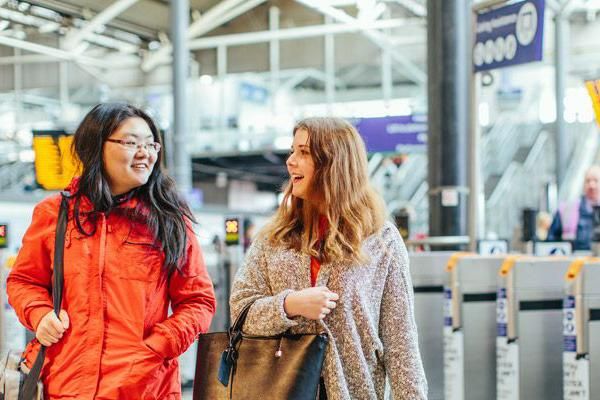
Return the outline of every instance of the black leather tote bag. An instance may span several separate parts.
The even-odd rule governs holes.
[[[250,302],[242,311],[228,332],[211,333],[199,335],[193,396],[193,400],[219,400],[223,399],[246,400],[313,400],[317,398],[321,372],[324,360],[328,337],[325,333],[319,334],[284,334],[270,337],[250,336],[243,333],[242,328],[251,304]]]

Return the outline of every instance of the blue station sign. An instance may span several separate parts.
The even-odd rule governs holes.
[[[426,148],[428,127],[427,122],[427,116],[423,114],[416,114],[407,116],[394,116],[375,118],[365,118],[353,120],[353,123],[365,142],[368,152],[400,152],[421,151]]]
[[[474,46],[473,51],[473,62],[474,72],[484,71],[542,60],[543,56],[543,37],[545,0],[528,0],[477,14],[477,20]]]

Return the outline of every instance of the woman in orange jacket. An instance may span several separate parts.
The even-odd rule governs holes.
[[[35,207],[31,224],[23,239],[23,244],[7,283],[8,296],[22,323],[37,336],[24,352],[29,364],[34,360],[40,343],[48,347],[42,375],[46,399],[181,399],[178,357],[191,345],[197,335],[208,330],[216,305],[212,284],[206,270],[199,245],[191,228],[194,218],[187,205],[177,194],[174,181],[161,170],[161,141],[157,127],[150,117],[140,109],[124,104],[99,104],[89,112],[75,133],[73,148],[82,164],[82,174],[68,188],[71,195],[64,251],[64,294],[59,318],[52,311],[51,289],[54,241],[61,195],[50,196]]]

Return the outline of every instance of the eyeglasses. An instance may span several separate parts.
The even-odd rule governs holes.
[[[137,151],[142,148],[149,152],[158,153],[161,148],[161,144],[157,142],[137,143],[136,141],[128,140],[110,139],[110,138],[105,140],[107,141],[120,144],[126,148],[133,151]]]

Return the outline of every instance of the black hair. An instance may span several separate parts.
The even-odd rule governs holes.
[[[142,110],[129,104],[119,103],[103,103],[95,106],[84,118],[74,134],[73,151],[82,163],[82,172],[77,191],[73,194],[75,198],[74,215],[77,228],[83,234],[94,235],[98,213],[109,212],[116,204],[116,199],[112,195],[109,184],[104,174],[103,156],[102,151],[104,142],[128,118],[141,118],[148,124],[155,142],[162,142],[158,128],[150,116]],[[155,242],[160,244],[165,256],[164,266],[170,274],[181,267],[186,260],[186,219],[190,222],[196,222],[188,205],[179,195],[176,189],[175,181],[162,170],[162,152],[159,152],[153,169],[146,183],[132,191],[131,195],[137,197],[140,202],[132,214],[132,218],[143,217],[154,237]],[[87,197],[93,205],[95,211],[90,215],[93,229],[86,232],[81,223],[79,209],[82,196]],[[142,208],[148,208],[150,212],[142,213]]]

